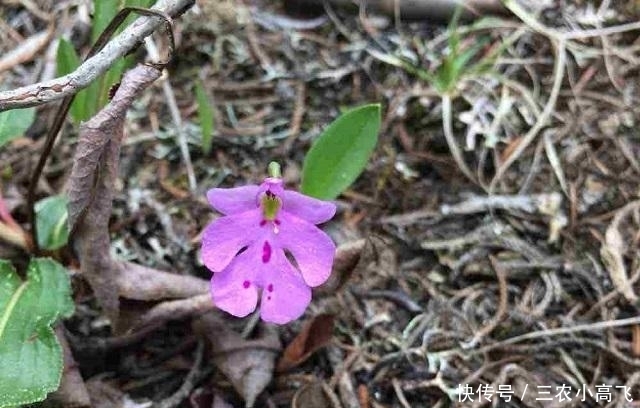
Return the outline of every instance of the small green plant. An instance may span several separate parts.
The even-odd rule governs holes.
[[[48,250],[56,250],[66,245],[69,237],[68,216],[68,209],[67,211],[68,200],[65,195],[57,195],[42,199],[36,203],[35,208],[39,247]]]
[[[27,271],[27,279],[23,281],[8,261],[0,260],[0,359],[2,366],[0,373],[0,407],[8,407],[21,405],[43,400],[47,394],[58,388],[63,367],[62,349],[51,326],[60,318],[68,317],[73,313],[74,305],[70,295],[70,285],[67,271],[62,266],[50,259],[37,258],[30,261]]]
[[[461,172],[471,181],[478,183],[473,172],[466,163],[460,148],[455,139],[453,128],[453,116],[452,103],[466,80],[484,75],[491,74],[496,61],[499,56],[519,35],[515,35],[482,55],[482,51],[488,43],[488,37],[478,36],[472,41],[466,41],[473,45],[463,46],[461,33],[471,31],[468,27],[464,29],[458,26],[461,8],[456,11],[447,29],[447,46],[443,53],[440,64],[430,71],[400,57],[373,51],[369,51],[373,56],[381,61],[391,65],[399,67],[421,79],[432,86],[442,100],[442,120],[444,136],[453,157]],[[486,21],[475,24],[479,28],[485,28]]]

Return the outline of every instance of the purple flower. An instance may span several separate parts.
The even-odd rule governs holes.
[[[315,225],[328,221],[335,214],[336,208],[333,203],[323,201],[292,191],[285,190],[281,179],[269,176],[260,186],[252,185],[227,189],[215,188],[208,191],[207,197],[211,205],[224,215],[205,227],[202,240],[202,258],[205,265],[214,272],[210,287],[213,301],[217,307],[237,317],[243,317],[255,310],[260,293],[261,295],[261,318],[266,321],[283,324],[302,316],[311,299],[311,288],[326,282],[330,274],[336,247],[331,239]]]

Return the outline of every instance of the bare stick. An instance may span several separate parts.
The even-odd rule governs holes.
[[[176,137],[186,169],[190,189],[193,194],[197,188],[196,179],[187,143],[187,137],[183,129],[181,116],[172,87],[170,83],[168,71],[164,69],[162,80],[162,85],[168,107],[175,126]],[[147,37],[145,40],[145,46],[152,60],[159,61],[160,57],[157,47],[151,38]]]
[[[483,353],[513,344],[529,340],[544,338],[566,334],[574,334],[579,332],[592,331],[598,331],[616,327],[622,327],[640,324],[640,317],[636,317],[585,324],[577,325],[569,327],[564,327],[535,331],[512,337],[496,343],[488,345],[474,351],[476,353]]]
[[[187,375],[183,384],[174,394],[158,403],[156,407],[163,408],[172,408],[177,406],[188,397],[198,381],[201,379],[202,367],[201,368],[204,352],[204,342],[200,341],[197,345],[194,362],[192,367]]]
[[[146,37],[155,31],[165,21],[159,17],[144,16],[139,18],[111,41],[105,45],[103,49],[90,58],[70,74],[50,80],[18,88],[10,91],[0,92],[0,112],[11,109],[21,108],[38,105],[60,99],[75,93],[91,84],[94,80],[104,73],[114,64],[116,60],[130,52]],[[181,14],[193,4],[194,0],[158,0],[152,9],[171,16],[175,16]]]

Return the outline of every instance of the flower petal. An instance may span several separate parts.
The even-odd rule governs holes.
[[[335,245],[328,235],[314,225],[304,220],[294,216],[282,210],[279,215],[281,223],[278,234],[276,236],[276,244],[282,248],[290,251],[293,255],[304,280],[309,286],[314,287],[324,283],[330,275],[335,252]]]
[[[242,248],[250,244],[258,238],[261,234],[259,224],[262,219],[260,209],[239,214],[220,217],[208,225],[203,232],[202,241],[202,258],[203,262],[207,268],[215,272],[221,271],[226,267]]]
[[[334,203],[313,198],[294,191],[285,190],[283,197],[283,210],[288,212],[302,219],[314,224],[319,224],[330,220],[335,214],[336,210],[336,206]]]
[[[254,209],[258,206],[257,199],[257,195],[259,191],[259,186],[255,185],[250,185],[234,188],[214,188],[207,191],[207,198],[211,206],[223,214],[228,215],[237,214]]]
[[[210,289],[213,302],[218,308],[227,312],[237,317],[243,317],[255,310],[257,304],[258,294],[258,288],[256,284],[256,276],[255,259],[252,258],[252,254],[247,250],[238,256],[221,272],[214,273],[210,285]]]
[[[280,324],[284,324],[289,322],[298,318],[303,314],[311,300],[311,289],[307,286],[297,270],[292,266],[286,258],[282,250],[277,250],[273,262],[268,265],[264,265],[261,273],[262,287],[263,287],[260,312],[263,320],[269,322]]]

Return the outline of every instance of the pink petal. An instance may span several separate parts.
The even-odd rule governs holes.
[[[255,261],[253,253],[248,250],[239,255],[221,272],[214,273],[210,285],[210,289],[213,302],[217,307],[237,317],[243,317],[255,310],[258,297],[258,288],[256,284],[256,274],[257,270],[254,267]]]
[[[233,188],[216,188],[210,189],[207,193],[207,198],[212,207],[223,214],[228,215],[237,214],[257,208],[258,204],[257,199],[257,195],[259,191],[259,186],[252,185]]]
[[[314,225],[302,219],[296,217],[286,212],[282,211],[279,216],[281,223],[277,237],[277,243],[281,248],[289,250],[293,255],[303,277],[305,282],[312,287],[318,286],[326,281],[330,275],[335,252],[335,245],[329,237],[321,230]]]
[[[307,286],[297,270],[291,265],[284,255],[281,249],[274,253],[273,261],[269,264],[262,267],[263,269],[260,273],[263,288],[262,295],[260,312],[263,320],[269,322],[280,324],[285,324],[300,317],[304,312],[311,300],[311,289]]]
[[[202,241],[202,260],[206,267],[215,272],[219,272],[227,266],[240,250],[248,245],[260,237],[261,233],[259,224],[262,219],[261,211],[258,209],[239,214],[226,216],[219,218],[208,225],[203,232]]]
[[[294,191],[287,191],[284,191],[283,202],[283,210],[288,212],[302,219],[314,224],[319,224],[327,221],[335,215],[336,209],[336,205],[331,202],[324,201],[307,196]]]

